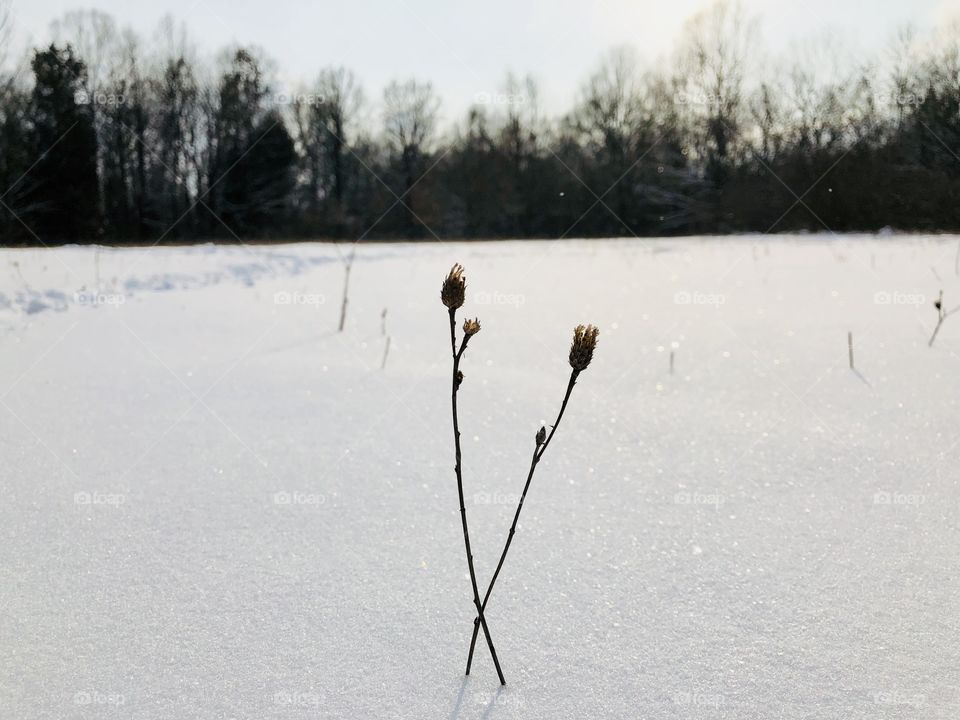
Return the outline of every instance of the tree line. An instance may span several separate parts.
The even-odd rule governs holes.
[[[430,83],[413,79],[391,82],[377,99],[368,98],[355,74],[343,67],[322,69],[313,82],[286,93],[273,80],[273,63],[257,48],[233,47],[212,63],[201,61],[185,32],[167,19],[151,46],[98,11],[74,11],[53,25],[55,40],[18,63],[2,56],[12,30],[0,7],[0,67],[13,66],[0,76],[0,243],[123,242],[139,243],[296,238],[366,239],[638,236],[742,232],[960,229],[960,32],[944,28],[924,39],[904,29],[876,61],[847,60],[830,37],[796,47],[787,57],[774,60],[759,55],[756,23],[734,2],[722,1],[689,20],[669,62],[646,67],[625,47],[607,53],[581,85],[571,110],[549,118],[540,107],[535,79],[508,74],[501,88],[478,93],[476,103],[452,127],[440,127],[440,100]]]

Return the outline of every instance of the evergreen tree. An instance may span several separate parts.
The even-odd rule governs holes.
[[[24,219],[44,242],[76,241],[89,243],[99,236],[97,156],[96,138],[90,106],[91,99],[84,92],[85,70],[83,62],[75,57],[71,47],[59,48],[52,44],[48,49],[35,52],[32,62],[35,83],[32,95],[32,131],[28,142],[36,164],[29,173],[28,214]]]

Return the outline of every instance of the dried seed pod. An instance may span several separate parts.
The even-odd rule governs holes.
[[[546,432],[545,427],[542,426],[538,432],[536,436],[536,444],[538,447],[544,444],[546,437]]]
[[[466,336],[470,336],[474,335],[480,331],[481,327],[478,319],[465,319],[463,326],[463,331]]]
[[[592,325],[578,325],[575,329],[572,343],[569,355],[569,362],[572,368],[578,372],[584,370],[591,362],[599,333],[599,329]]]
[[[441,293],[441,298],[444,305],[449,309],[454,310],[464,305],[465,295],[466,280],[463,274],[464,268],[459,264],[455,264],[450,271],[443,283]]]

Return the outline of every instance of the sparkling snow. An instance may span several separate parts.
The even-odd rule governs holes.
[[[942,287],[948,308],[960,305],[956,237],[749,237],[644,241],[374,244],[361,246],[352,273],[347,329],[337,334],[345,248],[308,244],[262,247],[4,250],[0,260],[0,719],[539,718],[955,718],[960,716],[960,414],[960,317],[947,319],[932,350],[926,346],[937,316],[931,304]],[[462,678],[473,615],[458,513],[449,412],[449,338],[439,284],[454,260],[467,266],[467,307],[484,326],[465,357],[461,403],[467,505],[480,582],[485,587],[504,541],[538,428],[554,418],[569,374],[566,355],[573,326],[591,321],[602,328],[594,364],[582,375],[561,428],[539,468],[487,616],[509,685],[501,690],[482,642],[471,678]],[[856,372],[848,368],[847,331],[853,331]],[[391,346],[384,371],[383,308]]]

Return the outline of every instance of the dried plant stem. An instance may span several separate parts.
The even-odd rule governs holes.
[[[381,366],[381,370],[385,369],[390,348],[391,342],[391,337],[387,336],[385,344],[384,354],[383,354]]]
[[[939,294],[938,300],[935,306],[938,313],[938,320],[931,337],[928,343],[928,347],[932,347],[935,340],[945,319],[957,312],[960,311],[960,305],[947,311],[943,305],[943,291],[941,290]]]
[[[347,312],[349,301],[349,285],[352,266],[356,258],[357,244],[362,238],[355,239],[351,246],[350,255],[344,259],[344,268],[345,272],[344,277],[343,293],[338,332],[343,332],[345,325]]]
[[[490,634],[480,601],[468,528],[464,498],[461,461],[462,459],[457,404],[457,395],[461,380],[459,368],[459,364],[468,342],[470,335],[465,334],[458,351],[456,345],[456,332],[455,309],[450,307],[449,311],[452,358],[453,358],[451,399],[456,462],[455,469],[465,547],[475,606],[478,614],[478,622],[482,625],[486,639],[501,685],[506,684]],[[470,663],[467,664],[466,675],[470,673]],[[472,641],[475,645],[476,631]]]
[[[381,335],[386,337],[383,358],[382,356],[381,370],[385,369],[388,355],[390,350],[391,340],[391,336],[386,336],[386,324],[387,308],[384,308],[381,314]]]
[[[561,421],[580,371],[574,369],[571,374],[565,394],[557,417],[548,436],[542,445],[538,444],[535,448],[526,480],[505,544],[495,571],[486,591],[478,618],[475,619],[473,633],[470,646],[467,664],[467,675],[469,673],[472,663],[478,632],[478,627],[500,572],[512,542],[523,505],[533,476],[539,462],[550,443]]]
[[[348,302],[350,273],[352,268],[352,257],[345,266],[345,270],[343,292],[338,332],[343,332],[345,325]]]
[[[855,369],[854,359],[853,340],[852,331],[848,331],[848,348],[849,366],[851,370]]]

